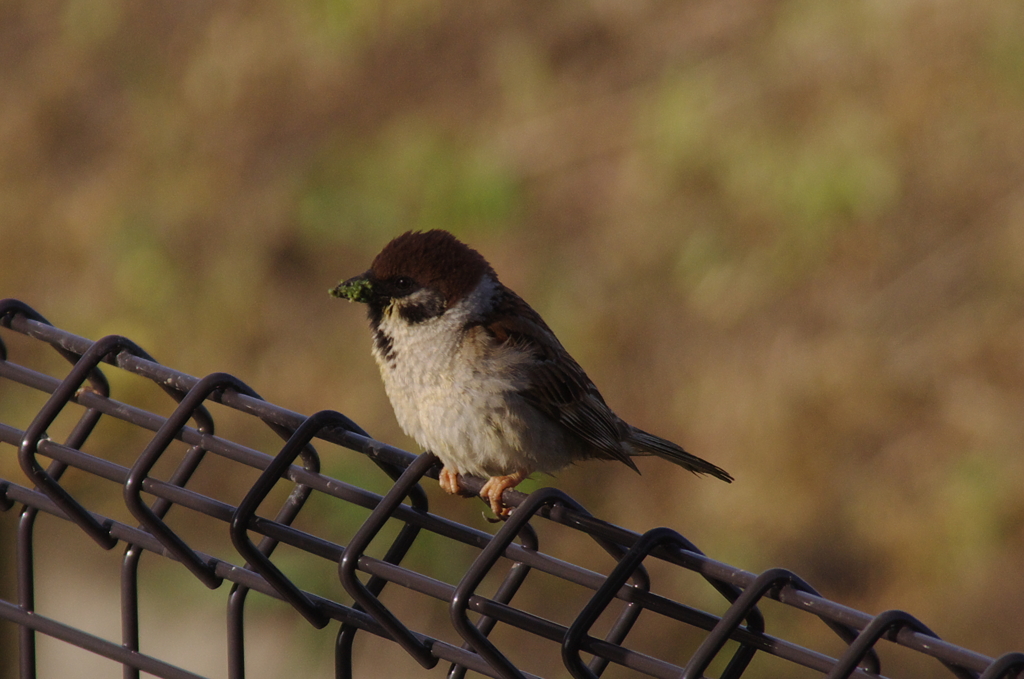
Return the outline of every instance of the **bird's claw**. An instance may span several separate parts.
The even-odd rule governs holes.
[[[458,480],[458,473],[451,470],[447,467],[443,467],[438,475],[438,482],[443,491],[449,494],[459,494],[462,490]]]
[[[528,474],[520,471],[509,475],[490,477],[478,493],[481,498],[488,502],[498,520],[505,520],[511,515],[513,508],[506,505],[503,500],[503,495],[506,490],[513,488],[523,481]]]
[[[465,497],[471,497],[476,495],[463,487],[460,482],[458,473],[444,466],[438,475],[438,482],[443,491],[449,494],[458,495]]]
[[[505,521],[511,515],[513,508],[504,504],[503,495],[506,490],[513,488],[525,479],[528,474],[524,472],[517,472],[509,475],[491,477],[485,483],[478,493],[479,497],[488,503],[496,518],[487,520],[491,522]],[[460,484],[458,472],[443,466],[438,475],[438,481],[440,486],[446,493],[467,496],[472,495]]]

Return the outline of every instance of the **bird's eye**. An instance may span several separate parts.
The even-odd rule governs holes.
[[[394,280],[393,284],[396,290],[401,293],[407,293],[413,290],[415,286],[415,282],[412,278],[405,276],[400,276]]]

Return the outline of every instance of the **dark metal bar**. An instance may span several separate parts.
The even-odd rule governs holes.
[[[363,552],[427,470],[437,464],[437,457],[430,453],[423,453],[414,463],[410,465],[380,502],[353,537],[339,562],[339,576],[346,591],[386,629],[394,640],[398,643],[423,667],[429,669],[437,664],[438,658],[432,654],[430,645],[420,640],[389,610],[379,600],[355,575],[356,568],[365,557]]]
[[[35,610],[34,557],[32,534],[37,509],[26,505],[20,515],[17,536],[17,561],[18,601],[21,610],[29,614]],[[36,675],[36,646],[35,629],[22,625],[19,629],[19,675],[21,679],[34,679]]]
[[[0,600],[0,617],[10,620],[25,628],[32,629],[118,662],[129,664],[151,674],[169,679],[203,679],[201,676],[113,643],[36,613],[24,611],[4,600]]]
[[[131,650],[139,651],[138,570],[144,550],[133,544],[127,544],[122,562],[121,583],[122,646]],[[206,451],[199,446],[192,446],[187,452],[183,459],[169,480],[172,485],[184,487],[191,478],[204,458]],[[213,434],[215,429],[213,419],[205,407],[200,406],[193,413],[198,431],[208,434]],[[153,503],[152,512],[159,520],[163,519],[173,504],[165,498],[159,498]],[[123,667],[123,679],[140,679],[140,669],[126,663]],[[180,401],[184,394],[173,390],[171,396]]]
[[[335,667],[336,677],[346,679],[352,676],[352,647],[355,636],[360,627],[343,622],[339,630],[335,646]],[[410,522],[405,522],[383,558],[384,563],[398,565],[409,551],[420,532],[420,527]],[[421,485],[417,483],[409,489],[408,498],[413,509],[423,514],[428,513],[429,505],[426,494]],[[359,435],[369,437],[368,433],[345,416],[331,411],[320,411],[333,413],[324,416],[330,419],[323,424],[329,427],[332,421],[340,427]],[[402,467],[371,456],[375,464],[383,470],[396,483],[404,472]],[[388,581],[377,575],[371,575],[366,584],[366,589],[373,597],[379,597]],[[353,605],[356,610],[365,610],[358,602]]]
[[[1024,673],[1024,653],[1015,652],[1011,652],[1003,655],[994,661],[982,674],[979,679],[1011,679],[1019,676]]]
[[[44,492],[66,511],[80,527],[105,549],[111,549],[116,543],[109,535],[105,527],[93,522],[90,515],[57,481],[53,475],[44,470],[35,457],[48,428],[87,380],[92,380],[92,388],[101,398],[109,394],[109,387],[102,375],[97,376],[96,366],[110,354],[125,351],[149,357],[142,350],[125,337],[109,336],[98,341],[85,351],[66,377],[28,427],[19,446],[19,461],[24,472]],[[94,414],[92,426],[98,421],[99,413],[91,410]],[[58,473],[64,470],[58,467]]]
[[[467,614],[471,600],[477,588],[509,546],[522,532],[541,506],[558,502],[565,502],[582,509],[577,503],[562,492],[552,488],[543,488],[531,494],[525,503],[520,504],[512,513],[490,543],[485,547],[467,570],[450,599],[449,611],[452,624],[468,645],[487,661],[501,679],[522,679],[522,673],[487,637],[482,630],[470,621]]]
[[[567,631],[562,643],[562,653],[563,663],[573,676],[579,679],[595,679],[599,676],[594,667],[583,665],[580,653],[583,644],[589,640],[587,634],[590,628],[623,586],[641,568],[644,558],[650,554],[653,549],[669,542],[680,545],[685,549],[697,550],[691,543],[669,529],[661,528],[649,531],[621,557],[616,567],[580,612]],[[758,613],[752,616],[755,626],[760,625],[759,631],[764,631]],[[735,594],[730,591],[731,598],[735,598]]]
[[[250,589],[235,582],[230,591],[228,609],[228,637],[229,677],[242,679],[244,675],[244,606]],[[275,518],[276,523],[289,526],[296,517],[308,498],[311,490],[308,486],[297,485],[284,503]],[[299,452],[308,471],[319,472],[319,459],[313,447],[306,445]],[[254,550],[260,555],[268,559],[280,542],[272,538],[265,536]]]
[[[853,641],[845,653],[835,664],[827,679],[844,679],[850,676],[855,668],[879,640],[892,631],[909,627],[922,634],[938,639],[936,635],[921,622],[906,612],[897,610],[890,610],[877,615]],[[949,668],[961,679],[977,679],[975,673],[954,666]]]
[[[140,650],[138,568],[143,550],[134,544],[127,544],[122,561],[120,588],[121,600],[121,613],[122,647],[135,651]],[[139,669],[129,664],[124,664],[122,671],[122,679],[139,679],[140,675]]]
[[[330,600],[311,594],[320,606],[334,619],[346,624],[351,624],[382,638],[390,639],[388,632],[366,613]],[[413,631],[414,638],[425,643],[429,642],[431,650],[438,658],[465,666],[471,670],[491,676],[488,665],[475,654],[437,639]],[[278,593],[260,576],[255,572],[200,553],[200,557],[215,564],[217,575],[265,595],[280,599]],[[32,506],[60,518],[67,519],[66,515],[45,495],[16,484],[0,486],[9,500]],[[138,545],[149,551],[161,553],[168,558],[174,559],[174,555],[163,551],[160,542],[144,531],[122,523],[97,516],[96,518],[110,522],[112,536]],[[385,563],[365,556],[361,559],[371,566]],[[0,617],[14,620],[4,608],[0,606]],[[436,581],[430,581],[450,591],[452,588]],[[534,675],[526,674],[527,679],[534,679]],[[401,578],[390,578],[395,582],[400,582]]]
[[[741,594],[694,654],[683,673],[684,679],[700,677],[743,619],[756,604],[758,600],[773,590],[789,587],[818,596],[818,592],[797,575],[785,569],[776,568],[763,572]],[[754,649],[749,647],[741,647],[723,674],[723,678],[740,676],[753,655]],[[858,635],[855,630],[827,619],[822,620],[849,644]],[[873,649],[868,649],[862,659],[865,669],[871,673],[879,674],[879,659]],[[763,620],[756,623],[758,634],[764,631]]]
[[[38,509],[26,506],[21,514],[18,529],[18,570],[17,574],[19,601],[21,608],[29,613],[35,611],[34,594],[34,559],[33,532]],[[19,630],[20,663],[19,668],[22,679],[34,678],[36,674],[36,642],[34,629],[22,626]],[[100,417],[100,412],[90,408],[85,411],[64,444],[73,448],[80,447],[92,432]],[[56,485],[67,467],[64,463],[54,460],[46,470],[41,470],[33,455],[32,468],[39,471],[38,477],[47,479],[49,485]],[[26,306],[11,300],[0,301],[0,316],[7,318],[9,313],[14,312],[31,317],[45,324],[46,320]],[[101,371],[92,368],[86,376],[95,392],[101,396],[109,396],[109,386]],[[58,351],[74,365],[77,357],[65,351]],[[27,434],[23,433],[19,448],[23,446]],[[6,346],[3,357],[6,363]],[[62,490],[63,495],[68,495]]]
[[[23,302],[15,299],[7,298],[0,301],[0,327],[14,328],[19,322],[26,321],[41,329],[50,328],[56,330],[50,322],[35,310]],[[93,342],[86,340],[82,341],[83,350],[77,351],[65,347],[60,340],[48,341],[53,348],[72,364],[84,353]],[[101,373],[89,378],[96,384],[105,382]],[[60,338],[69,334],[58,330],[57,333]],[[2,359],[6,361],[6,348]]]
[[[229,679],[244,679],[245,673],[244,605],[250,588],[234,583],[229,593],[227,615],[227,639],[228,673]]]
[[[214,589],[220,586],[222,580],[214,575],[212,567],[199,559],[196,553],[140,498],[144,483],[156,462],[174,439],[178,432],[202,405],[213,392],[229,389],[256,394],[238,379],[224,373],[216,373],[200,380],[179,403],[174,412],[164,423],[146,448],[137,459],[124,482],[124,500],[132,514],[207,587]]]
[[[329,411],[322,411],[307,419],[294,433],[237,507],[230,521],[230,535],[236,549],[249,566],[261,574],[310,624],[319,629],[326,625],[329,619],[308,597],[271,562],[268,553],[258,548],[248,537],[247,529],[259,506],[297,457],[304,452],[315,434],[329,424],[335,424],[343,419],[349,421],[342,414]],[[307,490],[309,486],[298,486]]]
[[[510,566],[509,570],[494,596],[494,601],[503,604],[508,604],[522,585],[530,571],[530,566],[520,561],[516,561]],[[518,538],[525,549],[535,551],[539,549],[539,540],[535,529],[528,523],[524,523],[518,533]],[[497,621],[495,618],[485,615],[477,621],[476,626],[480,634],[487,637],[494,627]],[[466,668],[458,665],[451,665],[448,674],[448,679],[461,679],[465,676]],[[467,642],[463,644],[463,648],[470,649],[471,645]]]

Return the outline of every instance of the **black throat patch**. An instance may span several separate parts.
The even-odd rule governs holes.
[[[375,347],[382,357],[389,363],[393,362],[396,356],[392,338],[386,333],[378,328],[376,328],[373,334]]]
[[[445,309],[444,299],[438,295],[430,295],[424,299],[414,303],[408,302],[404,303],[396,302],[396,310],[401,318],[411,324],[417,324],[437,317],[444,313]]]
[[[393,344],[393,339],[379,327],[383,317],[383,310],[374,306],[370,306],[369,311],[369,318],[374,340],[374,344],[376,349],[387,363],[393,362],[396,354]]]

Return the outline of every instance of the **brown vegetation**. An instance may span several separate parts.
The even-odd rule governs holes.
[[[673,526],[712,555],[753,571],[777,564],[794,569],[829,596],[869,611],[906,607],[952,642],[992,655],[1024,646],[1024,455],[1024,8],[1013,0],[973,3],[760,1],[622,2],[160,2],[15,0],[0,4],[0,295],[21,298],[64,328],[93,339],[114,332],[129,336],[164,363],[193,374],[230,371],[276,402],[299,412],[340,409],[385,441],[412,448],[397,428],[375,372],[361,312],[327,297],[328,286],[363,269],[383,242],[406,229],[447,228],[482,251],[508,283],[541,312],[622,416],[727,468],[737,479],[730,487],[645,459],[640,477],[617,465],[590,462],[553,480],[598,514],[635,529]],[[8,446],[0,449],[0,469],[16,469]],[[475,521],[479,507],[467,502],[461,520]]]

